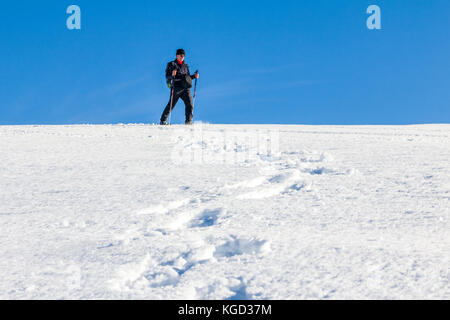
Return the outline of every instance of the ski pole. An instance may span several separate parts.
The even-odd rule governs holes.
[[[169,125],[171,125],[171,116],[173,103],[174,87],[174,82],[172,78],[171,83],[171,96],[170,101],[169,118]]]
[[[195,105],[196,92],[197,82],[197,77],[195,80],[194,90],[193,101],[193,108]],[[195,74],[198,74],[199,71],[197,70],[196,69]]]

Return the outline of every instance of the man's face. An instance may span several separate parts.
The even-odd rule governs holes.
[[[178,61],[183,62],[185,57],[186,56],[182,54],[180,55],[176,55]]]

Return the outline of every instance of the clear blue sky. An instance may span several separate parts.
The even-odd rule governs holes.
[[[156,123],[169,97],[164,78],[166,62],[173,59],[175,50],[180,47],[187,51],[186,60],[193,71],[198,68],[200,72],[195,119],[215,123],[365,124],[450,123],[450,0],[387,0],[233,1],[181,1],[41,0],[37,1],[3,0],[0,5],[0,124],[143,123]],[[71,31],[66,28],[66,8],[72,4],[80,5],[82,12],[82,31]],[[380,5],[382,12],[382,30],[369,31],[366,26],[366,8],[372,4]],[[181,100],[174,111],[173,120],[179,123],[184,121],[184,106]]]

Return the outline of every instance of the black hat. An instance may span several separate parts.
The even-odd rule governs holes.
[[[176,55],[185,55],[185,53],[184,49],[179,49],[176,51]]]

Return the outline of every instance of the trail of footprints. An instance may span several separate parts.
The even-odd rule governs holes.
[[[270,244],[267,240],[249,239],[241,239],[235,236],[230,236],[223,244],[215,246],[206,242],[202,245],[198,247],[190,249],[181,253],[176,257],[153,266],[149,272],[143,276],[148,280],[150,286],[155,288],[169,285],[176,286],[184,274],[192,268],[198,265],[217,260],[231,258],[238,255],[249,254],[263,254],[270,250]]]
[[[217,198],[221,204],[231,201],[248,200],[257,200],[280,195],[289,196],[301,191],[309,191],[312,186],[308,177],[324,174],[348,174],[348,172],[342,172],[322,166],[323,163],[333,159],[327,154],[297,152],[299,153],[282,153],[278,156],[260,157],[258,164],[261,175],[256,178],[229,185],[220,186],[218,192],[206,192],[194,199],[188,198],[174,201],[164,205],[158,205],[135,212],[136,216],[145,219],[146,215],[164,216],[164,223],[158,226],[152,225],[132,228],[118,238],[121,244],[127,245],[134,239],[153,236],[164,237],[180,231],[188,232],[191,230],[200,236],[200,240],[191,246],[177,253],[175,257],[162,250],[163,257],[159,259],[153,258],[148,254],[140,262],[121,266],[117,271],[116,278],[111,280],[111,288],[119,290],[130,289],[138,285],[148,286],[152,288],[159,288],[169,286],[177,286],[184,275],[196,266],[210,262],[231,259],[235,256],[248,254],[253,255],[263,255],[270,251],[270,241],[265,239],[241,238],[234,235],[223,236],[215,239],[210,236],[202,237],[202,231],[218,226],[222,221],[228,218],[227,208],[212,205]],[[235,292],[229,298],[248,298],[245,292],[246,285],[241,277],[239,281],[230,281],[228,288],[230,292]],[[214,293],[210,290],[198,289],[199,298],[205,298]]]
[[[186,272],[199,265],[207,263],[231,259],[235,256],[244,255],[262,255],[270,251],[270,241],[264,239],[244,238],[233,235],[223,235],[219,237],[202,236],[200,231],[212,228],[218,225],[220,221],[228,218],[227,208],[210,206],[209,202],[213,201],[214,197],[202,197],[202,201],[190,201],[180,200],[168,205],[172,208],[163,214],[166,222],[158,226],[152,224],[148,225],[142,224],[129,229],[116,237],[119,245],[129,245],[132,241],[147,237],[168,237],[168,248],[161,248],[160,257],[151,257],[149,253],[140,261],[120,266],[109,283],[110,290],[127,291],[137,288],[147,287],[152,288],[164,288],[170,286],[177,286]],[[171,237],[179,232],[188,232],[190,230],[199,235],[199,239],[180,251],[174,257],[173,248],[169,244]],[[232,293],[229,297],[244,298],[246,284],[242,280],[234,281],[230,280],[226,290]],[[136,212],[137,217],[144,217],[148,214],[159,215],[162,210],[160,205]],[[214,296],[213,286],[209,285],[204,288],[198,288],[196,298],[204,298],[209,295]],[[103,248],[108,248],[112,246],[108,245]],[[184,203],[183,207],[178,205]]]

